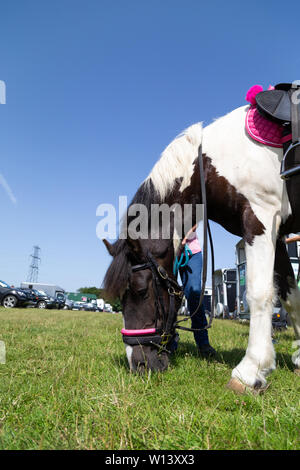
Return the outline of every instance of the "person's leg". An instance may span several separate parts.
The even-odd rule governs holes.
[[[199,303],[201,292],[202,270],[202,253],[200,252],[191,256],[191,257],[186,267],[180,269],[180,274],[183,285],[184,293],[186,297],[189,311],[192,316],[191,319],[191,328],[200,329],[204,328],[207,324],[203,303],[197,312],[193,316],[193,312],[197,309]],[[199,348],[209,344],[208,331],[204,330],[194,332],[195,341]]]

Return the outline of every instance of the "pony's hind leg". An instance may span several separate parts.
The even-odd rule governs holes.
[[[287,298],[286,302],[282,299],[282,303],[287,312],[288,313],[295,332],[296,339],[295,346],[296,349],[292,357],[293,364],[295,365],[295,372],[300,376],[300,291],[296,283],[290,290],[290,293],[287,294]]]
[[[272,322],[273,300],[274,287],[273,276],[275,249],[270,230],[255,237],[252,243],[245,243],[247,263],[247,300],[250,310],[250,328],[248,344],[245,356],[232,373],[232,378],[231,382],[238,381],[244,385],[254,389],[263,389],[266,385],[266,377],[275,367],[275,354],[272,342]]]
[[[300,290],[297,285],[289,257],[284,242],[278,239],[276,247],[275,268],[275,280],[278,290],[278,294],[282,304],[288,313],[295,331],[297,351],[293,354],[292,359],[296,367],[296,371],[300,371]]]

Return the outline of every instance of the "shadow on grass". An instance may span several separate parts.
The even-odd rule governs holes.
[[[196,357],[202,360],[205,360],[209,362],[217,362],[222,363],[227,365],[231,368],[233,368],[241,361],[245,354],[245,349],[241,348],[235,348],[227,350],[217,350],[216,356],[211,358],[206,359],[202,358],[197,349],[196,345],[189,342],[182,341],[179,344],[178,350],[171,357],[171,363],[176,366],[181,358],[187,355]],[[286,368],[290,370],[290,371],[294,371],[295,365],[292,363],[291,354],[287,353],[281,353],[279,351],[276,355],[276,364],[278,368]],[[285,339],[291,339],[287,334]]]
[[[282,368],[282,369],[286,368],[289,370],[293,372],[295,368],[294,364],[292,362],[291,356],[290,354],[282,353],[277,353],[276,360],[276,364],[278,368]]]
[[[183,358],[187,356],[195,357],[201,361],[206,361],[210,363],[219,363],[227,365],[231,369],[235,367],[241,361],[245,354],[245,349],[241,348],[235,348],[228,350],[218,350],[215,357],[207,358],[201,357],[196,346],[189,342],[181,341],[176,352],[170,355],[170,364],[174,367],[179,366]],[[281,369],[287,369],[293,372],[294,370],[294,366],[291,359],[291,355],[287,353],[277,353],[276,360],[277,367]],[[118,367],[129,372],[129,366],[126,354],[116,354],[113,359],[114,364]]]
[[[176,352],[171,357],[171,361],[172,365],[176,366],[180,362],[183,357],[187,356],[192,356],[197,358],[202,361],[212,362],[216,362],[228,365],[230,367],[234,367],[243,357],[245,353],[245,350],[240,348],[236,348],[229,350],[217,350],[216,356],[208,358],[203,358],[198,351],[197,346],[189,342],[181,341]]]
[[[197,347],[193,344],[189,342],[181,341],[179,345],[178,350],[174,353],[170,355],[170,364],[175,367],[179,365],[183,358],[187,356],[195,357],[201,361],[214,362],[218,362],[227,365],[232,368],[241,360],[244,355],[245,351],[242,349],[237,349],[237,348],[227,351],[217,351],[216,357],[207,358],[203,358],[199,353]],[[116,366],[129,371],[129,367],[127,359],[126,354],[117,354],[113,356],[113,362]]]

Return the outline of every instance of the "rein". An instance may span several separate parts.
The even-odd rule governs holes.
[[[194,312],[180,320],[177,320],[177,312],[175,304],[175,297],[183,298],[183,290],[176,280],[170,277],[165,269],[157,263],[152,254],[148,251],[146,256],[147,262],[145,263],[132,266],[132,271],[135,272],[146,269],[150,269],[152,273],[153,286],[155,295],[155,306],[156,310],[155,327],[148,329],[139,329],[131,330],[124,328],[121,331],[124,343],[131,346],[138,345],[152,345],[158,348],[158,354],[164,351],[168,353],[170,352],[167,347],[173,339],[176,333],[176,329],[180,329],[193,332],[204,330],[210,328],[213,320],[214,296],[214,253],[212,237],[207,215],[207,206],[205,180],[202,153],[202,145],[199,145],[198,157],[202,202],[204,208],[203,221],[203,255],[202,286],[198,306]],[[204,299],[207,274],[207,233],[208,233],[211,251],[212,283],[212,287],[211,308],[209,322],[204,328],[196,329],[180,326],[179,323],[186,321],[192,317],[199,311]],[[177,275],[179,267],[183,267],[188,263],[189,255],[188,248],[186,247],[179,260],[176,256],[173,271],[174,275]],[[162,296],[162,288],[167,289],[169,300],[169,312],[166,313]],[[158,328],[158,320],[162,317],[162,328]],[[184,252],[186,257],[183,263]]]
[[[204,213],[203,214],[203,262],[202,275],[201,292],[199,302],[197,307],[195,311],[181,320],[177,321],[177,324],[176,328],[188,331],[200,331],[211,328],[212,323],[213,319],[214,299],[215,290],[214,273],[215,268],[214,257],[214,253],[213,242],[209,222],[207,216],[207,206],[206,189],[203,162],[202,147],[201,143],[198,150],[198,160],[200,180],[202,201]],[[208,325],[203,328],[199,329],[195,329],[179,326],[178,325],[180,323],[186,321],[194,316],[199,310],[203,302],[207,277],[207,263],[208,259],[207,252],[207,233],[209,238],[211,253],[212,285],[211,308]]]

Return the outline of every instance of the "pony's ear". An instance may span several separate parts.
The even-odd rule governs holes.
[[[110,255],[114,257],[115,255],[115,250],[116,252],[114,245],[110,244],[106,239],[102,239],[102,240]]]
[[[130,250],[136,255],[138,255],[142,253],[142,250],[140,244],[140,240],[138,239],[133,239],[128,236],[126,240],[127,243]]]

